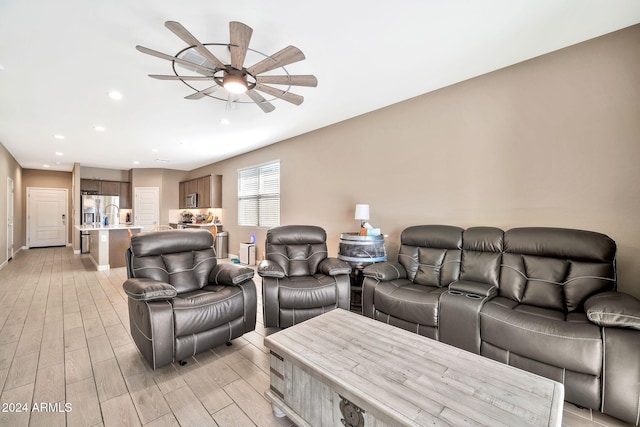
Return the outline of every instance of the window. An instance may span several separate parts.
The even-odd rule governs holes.
[[[278,226],[280,222],[280,161],[240,170],[238,172],[238,224],[241,226],[248,226],[269,227]]]

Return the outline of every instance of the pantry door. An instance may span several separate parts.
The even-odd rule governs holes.
[[[67,244],[68,228],[68,214],[67,210],[68,204],[68,190],[59,188],[41,188],[27,187],[27,246],[30,248],[37,247],[64,246]]]
[[[159,224],[159,187],[136,187],[134,190],[134,225],[143,227],[141,231],[150,231]]]

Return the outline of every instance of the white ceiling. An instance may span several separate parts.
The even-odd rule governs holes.
[[[327,0],[312,2],[296,0],[254,0],[232,1],[202,0],[120,0],[102,1],[0,0],[0,141],[24,168],[71,171],[73,164],[126,170],[135,167],[189,170],[335,123],[451,84],[635,24],[640,23],[640,0],[400,0],[396,2],[361,0]],[[250,48],[270,55],[290,44],[302,49],[308,59],[285,67],[290,74],[315,74],[320,82],[317,88],[293,87],[291,91],[306,97],[301,107],[274,99],[275,111],[266,115],[254,104],[242,104],[228,111],[225,102],[209,98],[193,101],[183,99],[193,91],[180,82],[153,80],[147,74],[172,74],[171,63],[136,51],[137,44],[172,55],[188,46],[163,25],[168,19],[179,22],[203,43],[229,43],[228,21],[238,20],[254,28]],[[106,93],[114,89],[123,93],[122,101],[111,100]],[[106,132],[96,132],[95,125],[105,126]],[[65,139],[55,139],[54,134],[63,134]]]

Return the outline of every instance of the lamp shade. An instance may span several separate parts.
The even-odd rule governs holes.
[[[353,219],[360,220],[368,220],[370,219],[369,206],[368,204],[356,204],[355,213],[355,218]]]

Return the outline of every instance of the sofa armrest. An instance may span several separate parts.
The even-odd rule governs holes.
[[[449,290],[452,291],[463,292],[469,294],[492,298],[497,296],[497,288],[496,286],[484,283],[469,281],[461,280],[453,282],[449,285]]]
[[[640,330],[640,301],[632,296],[621,292],[605,292],[591,296],[584,304],[585,311],[589,320],[597,325],[605,327],[611,327],[630,328]]]
[[[224,263],[219,263],[214,267],[209,276],[209,282],[219,285],[228,286],[238,285],[252,279],[255,273],[253,269],[246,267],[242,267],[234,264]]]
[[[335,276],[343,274],[350,274],[352,270],[350,265],[346,262],[342,260],[335,258],[326,258],[320,262],[318,266],[318,271],[323,274],[331,276]]]
[[[126,294],[132,299],[142,301],[147,301],[168,300],[177,296],[177,291],[175,287],[165,282],[147,278],[130,278],[124,282],[123,287]]]
[[[405,269],[400,263],[388,261],[386,262],[376,263],[368,266],[363,269],[363,277],[370,277],[382,281],[386,281],[407,278],[407,274]]]
[[[285,272],[281,266],[275,262],[270,260],[264,260],[260,262],[257,271],[259,276],[264,277],[277,278],[281,278],[285,277]]]

